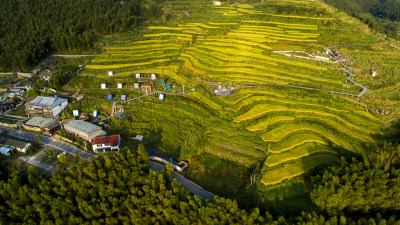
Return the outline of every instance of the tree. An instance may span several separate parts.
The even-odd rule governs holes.
[[[139,158],[140,158],[142,163],[144,164],[148,164],[149,162],[149,157],[147,152],[143,144],[141,142],[138,147],[138,152]]]
[[[37,141],[41,143],[42,145],[42,140],[43,138],[41,134],[40,134],[36,135],[36,137]]]
[[[27,92],[27,95],[31,97],[36,97],[41,94],[40,93],[40,92],[38,88],[34,86],[35,87],[30,88]]]

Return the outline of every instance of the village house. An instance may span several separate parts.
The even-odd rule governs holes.
[[[81,120],[72,120],[64,124],[64,130],[69,133],[73,134],[87,141],[92,142],[93,139],[98,136],[106,135],[107,133],[103,131],[101,127],[85,121]]]
[[[46,96],[38,96],[33,100],[25,105],[26,114],[30,117],[38,116],[41,117],[55,118],[68,106],[68,102],[67,99],[60,98],[56,96],[54,97],[50,96],[44,97]]]
[[[17,150],[25,153],[27,149],[31,144],[29,142],[6,135],[0,135],[0,144],[6,146],[13,148]]]
[[[26,90],[22,88],[9,88],[8,90],[7,97],[11,98],[15,98],[16,97],[21,98],[21,99],[25,97]]]
[[[56,128],[60,126],[60,123],[52,118],[38,117],[34,117],[24,123],[23,127],[28,130],[38,131],[40,132],[44,131],[47,132],[51,132]]]
[[[113,151],[117,151],[119,150],[120,142],[120,135],[107,135],[103,136],[99,136],[94,138],[92,144],[93,151],[96,153],[100,152]]]
[[[2,155],[10,156],[13,152],[13,148],[6,146],[2,146],[0,149],[0,153],[4,154]]]
[[[49,81],[51,76],[51,75],[50,71],[42,71],[39,75],[40,79],[45,79],[43,80]]]

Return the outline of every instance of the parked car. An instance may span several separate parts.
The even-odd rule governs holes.
[[[58,158],[62,155],[66,155],[67,154],[64,150],[63,152],[58,154],[57,157]]]

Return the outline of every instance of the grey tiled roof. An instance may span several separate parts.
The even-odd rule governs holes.
[[[43,107],[44,106],[53,108],[62,103],[68,100],[59,97],[47,96],[37,96],[35,99],[27,103],[28,105],[41,106]]]
[[[67,127],[75,129],[84,133],[88,135],[89,135],[95,131],[101,128],[101,127],[85,121],[81,120],[72,120],[64,124],[64,127]]]

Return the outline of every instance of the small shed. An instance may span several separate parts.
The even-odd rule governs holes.
[[[156,80],[156,74],[151,74],[151,78],[152,80]]]
[[[216,1],[214,0],[213,3],[214,6],[220,6],[221,4],[221,2],[220,1]]]
[[[376,72],[378,71],[373,71],[372,76],[373,77],[377,76],[376,75]]]
[[[135,135],[137,136],[131,139],[134,139],[140,141],[144,140],[143,139],[143,136],[141,135]]]
[[[126,95],[121,95],[121,99],[122,101],[126,101]]]
[[[106,89],[106,84],[104,83],[101,84],[101,89]]]
[[[113,99],[113,95],[111,94],[108,95],[108,100],[112,100]]]
[[[51,72],[49,71],[42,71],[39,75],[40,78],[45,80],[48,81],[50,80],[51,76]]]
[[[164,94],[160,94],[159,97],[160,100],[164,100],[165,99],[165,95]]]
[[[143,94],[147,94],[151,92],[151,86],[149,85],[142,85],[141,88],[141,90]]]
[[[121,89],[122,89],[122,83],[118,83],[118,88]]]
[[[139,83],[134,83],[134,87],[135,89],[139,89],[140,86]]]
[[[13,148],[6,146],[2,146],[0,149],[0,153],[4,154],[2,155],[10,156],[13,151]]]
[[[167,84],[167,90],[171,90],[171,88],[170,84]]]
[[[98,117],[98,115],[97,111],[93,111],[93,115],[94,117]]]
[[[108,76],[113,76],[114,75],[113,71],[108,71]]]
[[[79,111],[77,110],[73,110],[73,115],[74,117],[79,116]]]
[[[164,79],[162,79],[161,84],[164,85],[165,85],[165,83]]]
[[[141,74],[139,73],[136,74],[136,79],[140,79],[141,78]]]

